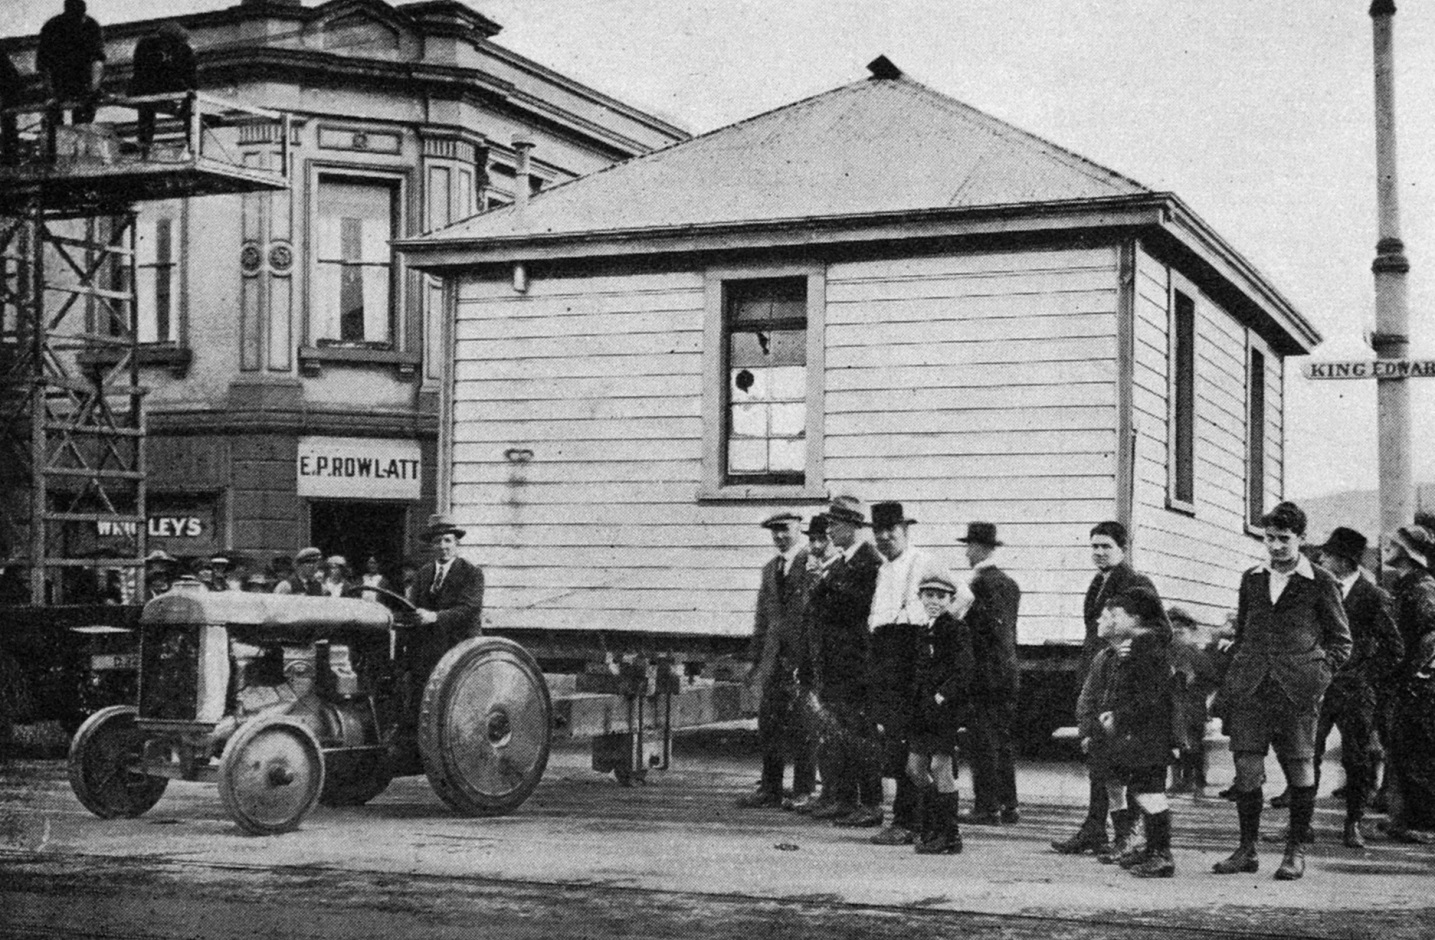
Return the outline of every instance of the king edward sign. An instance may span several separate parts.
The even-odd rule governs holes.
[[[1435,359],[1362,359],[1342,361],[1307,362],[1302,365],[1302,373],[1309,379],[1362,379],[1435,377]]]
[[[418,442],[405,440],[326,437],[300,437],[296,462],[298,496],[356,499],[392,499],[417,500],[420,495],[420,450]]]

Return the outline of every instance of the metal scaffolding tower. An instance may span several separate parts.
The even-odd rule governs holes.
[[[110,102],[119,120],[65,130],[70,153],[46,151],[48,115],[37,108],[18,157],[0,168],[0,564],[9,576],[23,569],[31,605],[98,601],[98,571],[128,571],[128,595],[143,598],[146,544],[145,419],[136,298],[136,204],[155,199],[279,189],[287,186],[289,121],[282,115],[188,92],[189,122],[174,122],[155,148],[132,143],[137,105],[175,105],[157,96]],[[237,151],[257,145],[274,155],[258,162]]]

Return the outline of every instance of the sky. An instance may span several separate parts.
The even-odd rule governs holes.
[[[495,41],[590,86],[700,133],[866,76],[865,63],[883,53],[912,77],[1157,189],[1174,191],[1268,277],[1327,339],[1314,358],[1370,356],[1361,339],[1374,325],[1373,260],[1376,237],[1372,43],[1366,0],[861,0],[468,0],[468,4],[505,27]],[[1397,0],[1395,35],[1397,124],[1402,232],[1412,267],[1409,279],[1412,355],[1435,357],[1435,107],[1435,10],[1428,4]],[[1293,498],[1377,485],[1374,382],[1309,381],[1288,361],[1286,492]],[[1413,454],[1416,481],[1435,481],[1435,379],[1412,380]],[[230,0],[90,0],[91,13],[104,23],[209,10],[230,5]],[[34,32],[60,3],[2,0],[7,12],[5,34]]]

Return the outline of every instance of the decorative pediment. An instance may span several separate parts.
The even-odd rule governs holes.
[[[378,58],[403,57],[412,52],[416,42],[411,18],[396,12],[393,7],[378,0],[337,0],[314,9],[315,18],[306,27],[306,45],[356,56],[372,56]]]
[[[379,21],[365,12],[354,12],[328,21],[321,26],[321,45],[327,49],[351,49],[361,47],[389,53],[397,52],[400,47],[401,32],[387,24]]]

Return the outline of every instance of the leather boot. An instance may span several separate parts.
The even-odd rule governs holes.
[[[932,792],[929,798],[929,814],[932,820],[929,836],[916,845],[915,850],[916,854],[950,854],[961,853],[962,843],[958,827],[958,797],[955,792],[949,794]]]
[[[911,830],[915,836],[915,841],[918,846],[931,839],[935,839],[940,829],[940,815],[937,804],[935,786],[929,785],[918,790],[915,796]]]
[[[1129,868],[1134,876],[1144,878],[1162,878],[1174,876],[1176,866],[1170,850],[1171,826],[1171,814],[1169,810],[1157,814],[1142,814],[1146,836],[1146,857],[1139,863]]]
[[[1276,880],[1298,880],[1303,876],[1305,867],[1304,846],[1299,840],[1294,840],[1287,841],[1284,857],[1274,876]]]
[[[1360,820],[1347,818],[1344,826],[1343,843],[1346,847],[1354,849],[1366,849],[1366,844],[1360,826]]]
[[[1135,813],[1129,809],[1113,811],[1110,815],[1114,839],[1108,849],[1097,853],[1097,860],[1103,864],[1113,864],[1131,848],[1131,835],[1134,828]]]
[[[1344,796],[1346,808],[1343,842],[1346,847],[1354,849],[1362,849],[1366,847],[1359,823],[1363,819],[1368,787],[1363,773],[1359,770],[1352,772],[1348,770]]]
[[[1255,873],[1260,868],[1257,847],[1259,836],[1259,823],[1264,801],[1263,792],[1259,788],[1253,791],[1236,793],[1236,800],[1240,831],[1240,844],[1230,857],[1215,864],[1212,869],[1215,874]]]
[[[1088,817],[1075,834],[1064,840],[1051,842],[1052,848],[1059,853],[1073,855],[1089,852],[1096,853],[1109,850],[1110,845],[1107,839],[1105,821]]]
[[[1316,790],[1315,785],[1307,787],[1289,787],[1290,799],[1290,815],[1289,830],[1291,837],[1287,842],[1283,860],[1275,874],[1276,880],[1297,880],[1303,876],[1305,866],[1303,834],[1310,829],[1313,816]]]

